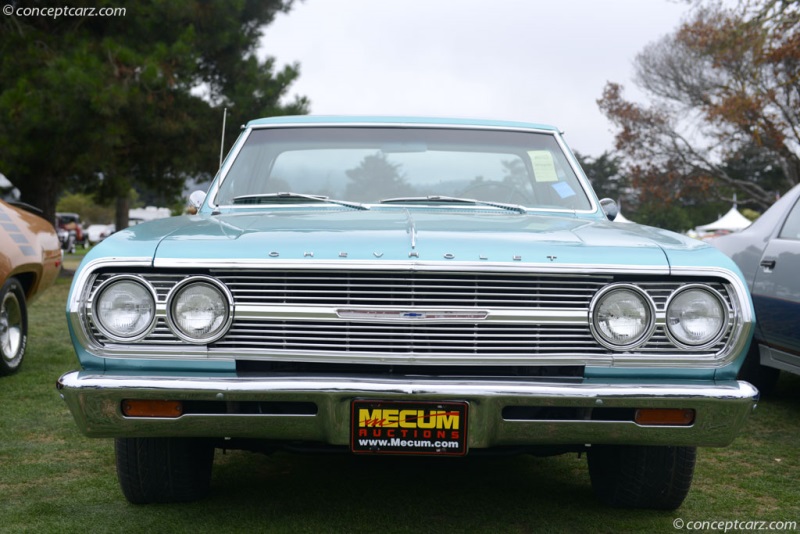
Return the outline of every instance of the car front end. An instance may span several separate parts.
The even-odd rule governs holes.
[[[131,502],[193,499],[205,493],[164,491],[140,486],[143,459],[120,469],[119,457],[132,459],[150,443],[167,443],[151,463],[176,454],[200,456],[201,488],[207,486],[208,448],[324,448],[366,455],[389,454],[461,456],[487,451],[514,451],[541,454],[589,451],[593,484],[600,497],[613,505],[674,508],[683,501],[689,486],[672,487],[666,477],[655,494],[642,490],[635,499],[608,496],[627,483],[612,471],[629,456],[649,461],[648,478],[662,478],[653,450],[690,475],[696,446],[724,446],[734,441],[759,394],[735,377],[751,338],[754,319],[749,295],[736,266],[712,247],[663,230],[611,223],[557,130],[537,125],[420,119],[349,119],[297,117],[254,121],[243,132],[196,214],[143,224],[118,232],[92,250],[76,274],[66,311],[81,369],[60,377],[59,388],[82,431],[88,436],[116,438],[122,489]]]

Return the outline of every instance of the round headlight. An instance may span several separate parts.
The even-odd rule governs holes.
[[[591,320],[591,329],[597,341],[608,348],[615,350],[634,348],[646,342],[655,328],[654,307],[651,300],[641,289],[633,285],[619,284],[611,286],[600,292],[594,298],[590,308]]]
[[[704,286],[687,286],[674,294],[670,299],[667,305],[666,317],[668,334],[677,345],[695,348],[715,343],[721,336],[728,321],[727,307],[722,298],[717,292]]]
[[[174,288],[168,299],[167,310],[168,323],[177,336],[192,343],[210,343],[222,337],[226,332],[232,320],[231,299],[226,288],[212,279],[201,277],[194,277],[186,280]]]
[[[134,277],[114,277],[105,282],[98,290],[93,302],[92,315],[95,325],[105,336],[114,341],[127,342],[134,341],[143,337],[151,330],[155,322],[155,298],[152,289],[141,280]]]

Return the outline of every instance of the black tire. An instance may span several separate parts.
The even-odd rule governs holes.
[[[760,364],[760,353],[757,342],[753,341],[749,351],[741,367],[737,378],[750,383],[758,389],[762,397],[770,395],[774,390],[777,384],[781,370],[775,368],[764,366]]]
[[[588,462],[593,491],[598,499],[609,506],[623,508],[642,508],[662,510],[674,510],[682,504],[691,486],[696,458],[696,447],[644,446],[621,446],[592,446],[588,453]]]
[[[178,438],[116,438],[115,445],[117,474],[122,491],[129,502],[137,504],[184,502],[195,501],[204,497],[209,493],[214,453],[214,446],[204,439]]]
[[[9,278],[0,289],[0,375],[9,375],[18,371],[24,358],[27,344],[28,323],[25,296],[22,286],[15,278]]]

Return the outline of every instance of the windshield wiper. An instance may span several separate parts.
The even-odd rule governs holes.
[[[431,195],[423,197],[402,197],[387,199],[382,199],[379,203],[397,203],[420,202],[434,202],[457,203],[465,203],[484,206],[494,207],[508,210],[523,214],[527,212],[525,208],[520,205],[464,198],[444,196]]]
[[[329,203],[361,210],[369,210],[369,207],[359,203],[332,199],[326,196],[288,192],[279,192],[277,193],[272,193],[245,195],[234,197],[233,204],[261,204],[275,202],[276,200],[280,202],[282,199],[293,200],[309,200],[315,202]]]

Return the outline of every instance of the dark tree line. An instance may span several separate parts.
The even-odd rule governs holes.
[[[67,2],[26,2],[24,7],[125,7],[124,16],[6,16],[0,22],[0,168],[21,190],[24,201],[38,205],[52,219],[58,196],[65,190],[91,192],[100,202],[117,202],[117,227],[127,227],[127,204],[131,188],[158,192],[167,199],[179,195],[187,177],[210,177],[217,169],[223,108],[229,108],[226,137],[229,144],[237,136],[240,123],[262,116],[307,113],[308,102],[304,97],[285,102],[287,90],[300,74],[297,64],[277,70],[272,58],[258,58],[255,51],[265,28],[277,14],[289,10],[293,0],[145,1],[132,3],[71,0]]]

